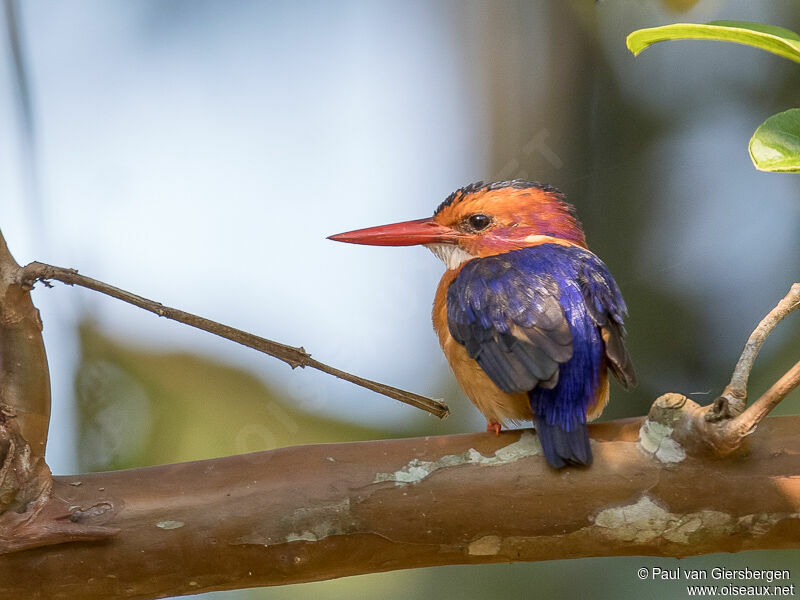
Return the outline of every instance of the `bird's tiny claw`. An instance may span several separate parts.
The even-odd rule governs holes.
[[[489,432],[494,432],[498,436],[501,430],[501,426],[498,422],[494,421],[489,421],[487,424],[486,431]]]

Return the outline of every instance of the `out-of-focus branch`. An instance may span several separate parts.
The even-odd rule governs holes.
[[[19,5],[18,0],[3,0],[6,30],[10,53],[13,82],[13,90],[17,106],[22,176],[26,189],[27,201],[34,227],[41,227],[43,219],[42,199],[39,182],[39,163],[36,142],[36,131],[32,95],[26,60],[25,46],[21,29]]]
[[[40,594],[63,600],[138,599],[318,580],[365,573],[440,565],[549,560],[592,556],[645,555],[682,557],[717,552],[800,547],[800,436],[800,417],[769,418],[747,457],[736,461],[685,457],[678,466],[642,452],[638,442],[641,419],[619,421],[590,427],[595,464],[589,469],[554,470],[547,465],[536,437],[529,431],[495,435],[477,434],[305,446],[213,460],[141,469],[55,478],[55,492],[76,507],[72,518],[83,523],[120,528],[120,534],[103,543],[45,547],[4,555],[0,561],[0,597],[31,598]]]
[[[744,409],[746,404],[748,379],[756,358],[764,342],[775,326],[789,314],[800,306],[800,283],[794,283],[791,287],[789,292],[762,320],[749,337],[733,372],[730,382],[719,397],[714,402],[713,409],[706,414],[706,419],[710,421],[716,421],[738,416]]]
[[[279,343],[181,310],[169,307],[102,282],[79,274],[76,270],[57,267],[33,261],[18,272],[18,282],[22,285],[29,287],[37,280],[46,281],[57,280],[69,285],[78,285],[105,294],[166,318],[183,323],[233,341],[279,359],[293,368],[308,367],[321,371],[428,412],[440,418],[446,417],[449,413],[447,405],[441,401],[432,399],[360,377],[330,366],[314,359],[302,347],[298,348]]]

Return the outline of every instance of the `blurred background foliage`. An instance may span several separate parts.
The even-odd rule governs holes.
[[[94,324],[87,322],[80,326],[81,358],[76,375],[76,395],[79,412],[79,455],[85,470],[104,470],[203,459],[293,445],[391,437],[389,430],[363,427],[346,421],[320,417],[312,412],[299,410],[289,397],[276,393],[263,381],[249,372],[210,358],[186,352],[167,353],[147,348],[140,348],[103,336]],[[236,404],[235,410],[229,410],[232,402]]]
[[[627,329],[641,385],[629,394],[615,387],[604,419],[643,415],[658,394],[678,390],[705,404],[721,390],[751,329],[798,278],[800,260],[800,179],[757,172],[750,163],[746,141],[765,116],[795,105],[800,94],[798,65],[748,48],[703,42],[658,45],[635,60],[625,48],[625,36],[635,29],[680,21],[755,20],[800,31],[800,4],[792,0],[756,4],[745,0],[336,2],[292,2],[153,0],[134,3],[73,0],[55,4],[31,0],[17,7],[19,46],[31,97],[22,108],[13,52],[7,44],[0,59],[0,225],[19,261],[42,260],[65,266],[175,306],[311,351],[319,359],[352,372],[449,401],[453,415],[444,422],[320,374],[291,371],[279,362],[78,289],[36,290],[54,379],[54,415],[48,459],[56,472],[113,469],[205,458],[290,445],[481,430],[483,421],[458,390],[430,330],[430,303],[442,266],[418,250],[334,247],[324,236],[353,228],[425,216],[451,191],[472,181],[526,178],[552,183],[576,205],[591,247],[612,269],[632,310]],[[685,597],[680,582],[639,582],[635,570],[642,566],[796,568],[800,552],[788,550],[686,559],[600,558],[550,563],[438,568],[349,578],[337,581],[210,595],[221,598],[372,597]],[[789,318],[767,342],[750,380],[751,395],[758,395],[798,359],[800,321]],[[796,415],[800,400],[795,392],[775,412]]]

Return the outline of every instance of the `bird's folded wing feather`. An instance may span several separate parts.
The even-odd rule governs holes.
[[[623,320],[627,310],[619,288],[603,263],[595,258],[597,265],[584,264],[578,279],[588,314],[601,330],[607,363],[612,372],[624,387],[628,388],[637,384],[633,365],[624,342],[625,332]]]
[[[508,393],[526,392],[537,386],[554,387],[558,380],[559,365],[569,360],[572,355],[572,336],[560,302],[558,284],[551,275],[524,270],[505,254],[474,260],[466,264],[447,292],[447,313],[449,330],[453,338],[465,347],[469,356],[474,359],[501,390]]]
[[[526,392],[537,386],[551,388],[558,383],[559,365],[569,361],[573,353],[572,336],[561,300],[561,285],[567,285],[567,281],[559,282],[553,274],[542,268],[541,256],[555,252],[561,276],[570,278],[569,285],[579,285],[586,312],[601,331],[607,362],[613,373],[626,387],[635,384],[635,375],[624,341],[625,330],[622,323],[626,308],[619,289],[604,264],[594,254],[580,248],[559,246],[546,249],[539,246],[469,261],[447,291],[447,314],[449,330],[453,338],[465,347],[469,356],[475,360],[498,387],[506,393]]]

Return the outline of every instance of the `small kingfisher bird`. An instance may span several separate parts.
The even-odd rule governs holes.
[[[587,422],[599,417],[609,399],[608,370],[627,388],[635,384],[634,368],[624,343],[627,308],[618,287],[604,263],[587,248],[583,230],[573,208],[556,188],[533,182],[516,180],[484,184],[480,182],[456,190],[436,210],[433,217],[347,232],[328,237],[334,241],[383,246],[424,245],[445,263],[447,269],[439,284],[433,306],[433,323],[441,346],[462,390],[487,419],[487,430],[498,434],[504,425],[533,420],[548,464],[556,467],[592,464]]]

